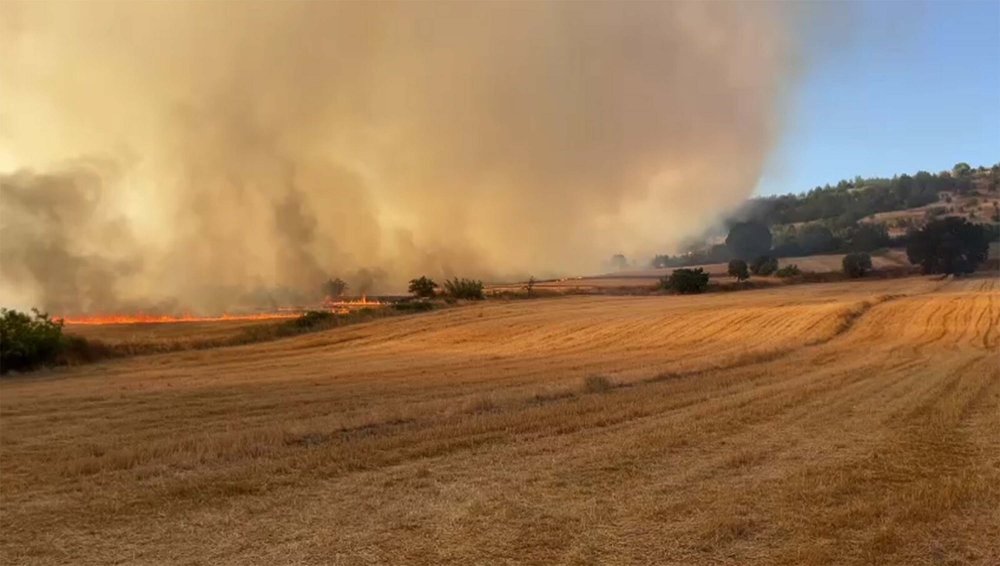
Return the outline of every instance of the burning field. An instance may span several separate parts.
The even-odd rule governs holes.
[[[1000,288],[994,278],[957,280],[929,278],[809,285],[691,297],[581,296],[473,304],[413,316],[395,317],[259,344],[128,358],[0,382],[2,500],[0,562],[24,564],[187,563],[639,563],[654,555],[672,564],[848,564],[997,563],[1000,559],[1000,342]],[[158,328],[180,335],[255,321],[73,327],[73,331]]]

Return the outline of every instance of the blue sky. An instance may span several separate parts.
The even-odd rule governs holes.
[[[758,195],[798,192],[846,178],[949,169],[955,163],[963,160],[975,166],[1000,162],[1000,0],[977,2],[865,2],[851,5],[852,12],[843,37],[834,39],[837,44],[823,48],[806,67],[791,95],[781,139],[757,188]]]

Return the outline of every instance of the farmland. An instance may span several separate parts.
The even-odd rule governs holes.
[[[807,285],[696,296],[577,296],[492,302],[390,318],[265,343],[133,357],[0,382],[2,499],[0,563],[331,563],[335,564],[606,563],[731,564],[994,564],[1000,561],[1000,291],[996,278],[914,278]],[[225,332],[223,323],[196,332]],[[172,327],[162,339],[183,336]]]

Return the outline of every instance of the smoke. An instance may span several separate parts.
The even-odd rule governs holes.
[[[794,69],[789,30],[795,19],[782,5],[755,3],[446,3],[194,3],[4,3],[0,7],[0,172],[0,292],[6,298],[62,311],[114,309],[137,304],[175,304],[195,310],[225,310],[253,297],[318,293],[321,282],[338,275],[358,291],[399,291],[412,276],[475,276],[489,279],[592,272],[614,253],[646,258],[697,232],[750,195],[780,127],[779,112]]]

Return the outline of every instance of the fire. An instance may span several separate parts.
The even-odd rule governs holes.
[[[224,314],[217,316],[198,316],[189,314],[177,315],[155,315],[139,313],[135,314],[89,315],[73,317],[62,317],[63,323],[71,325],[98,325],[121,324],[155,324],[199,322],[247,321],[288,319],[297,318],[302,313],[298,312],[276,312],[272,313],[244,314]]]
[[[322,304],[314,308],[296,307],[282,307],[273,312],[245,314],[225,314],[214,316],[202,316],[189,314],[171,315],[147,314],[143,313],[129,314],[108,314],[59,317],[65,324],[72,325],[150,324],[160,324],[198,322],[256,321],[291,319],[299,317],[308,310],[320,310],[344,315],[355,309],[385,306],[386,303],[376,300],[369,300],[365,295],[357,299],[324,300]]]

